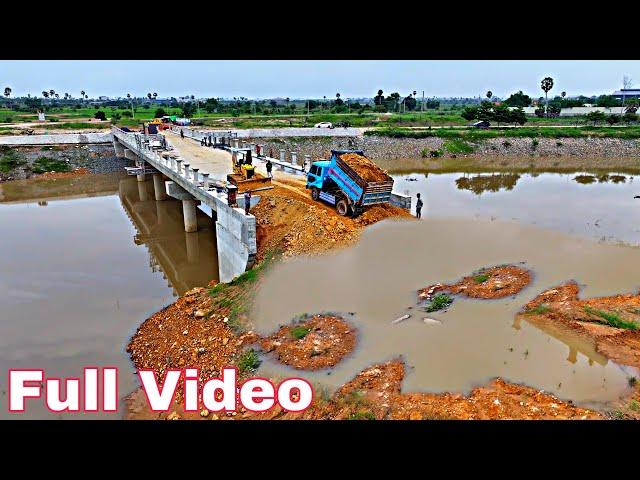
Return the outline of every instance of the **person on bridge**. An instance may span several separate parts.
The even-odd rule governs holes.
[[[417,193],[416,212],[416,216],[419,220],[421,217],[421,211],[423,206],[423,202],[420,197],[420,193]]]
[[[246,191],[244,194],[244,202],[245,214],[248,215],[249,215],[250,205],[251,197],[251,193],[250,191]]]
[[[269,178],[273,178],[272,171],[272,169],[273,165],[269,158],[266,164],[266,168],[267,174]]]

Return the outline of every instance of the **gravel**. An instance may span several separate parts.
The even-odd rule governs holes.
[[[454,156],[446,150],[447,139],[433,137],[421,139],[397,138],[378,136],[368,136],[364,137],[346,137],[305,139],[301,138],[255,139],[250,140],[265,145],[265,152],[272,150],[276,158],[280,149],[285,149],[288,156],[291,151],[296,151],[299,159],[310,154],[312,159],[329,158],[331,149],[361,149],[373,160],[422,157],[424,151],[427,156],[432,151],[441,150],[446,158]],[[640,141],[611,138],[563,138],[559,139],[541,138],[537,139],[537,145],[532,138],[494,138],[476,142],[465,142],[473,148],[473,153],[455,155],[459,157],[505,156],[552,156],[605,157],[640,157]]]

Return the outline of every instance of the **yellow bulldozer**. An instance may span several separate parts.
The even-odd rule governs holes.
[[[255,167],[252,163],[252,155],[251,149],[241,149],[231,148],[232,158],[232,164],[233,174],[228,174],[227,181],[236,186],[238,193],[243,193],[247,191],[252,191],[264,190],[273,188],[270,177],[266,177],[256,172]]]

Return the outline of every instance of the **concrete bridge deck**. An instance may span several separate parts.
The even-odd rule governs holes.
[[[255,216],[245,213],[243,209],[230,206],[225,192],[214,185],[210,178],[211,169],[216,177],[226,174],[231,168],[230,156],[227,152],[201,148],[195,143],[196,151],[178,137],[167,135],[168,151],[154,149],[148,140],[157,138],[113,128],[114,146],[117,155],[123,155],[135,161],[140,173],[137,180],[143,180],[149,166],[153,176],[155,197],[158,202],[166,199],[166,195],[182,200],[185,231],[191,233],[197,230],[196,208],[197,202],[206,205],[216,223],[216,233],[220,282],[228,282],[253,266],[257,250]],[[208,170],[200,171],[201,167]]]

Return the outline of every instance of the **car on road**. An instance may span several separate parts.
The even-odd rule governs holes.
[[[333,129],[334,127],[332,123],[330,122],[322,122],[315,124],[314,128],[328,128]]]
[[[481,121],[476,122],[470,125],[473,126],[471,127],[483,129],[487,129],[490,127],[490,123],[487,121],[483,120]]]

